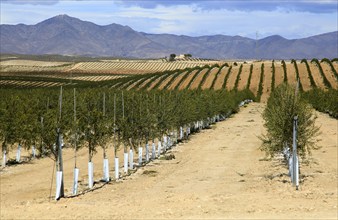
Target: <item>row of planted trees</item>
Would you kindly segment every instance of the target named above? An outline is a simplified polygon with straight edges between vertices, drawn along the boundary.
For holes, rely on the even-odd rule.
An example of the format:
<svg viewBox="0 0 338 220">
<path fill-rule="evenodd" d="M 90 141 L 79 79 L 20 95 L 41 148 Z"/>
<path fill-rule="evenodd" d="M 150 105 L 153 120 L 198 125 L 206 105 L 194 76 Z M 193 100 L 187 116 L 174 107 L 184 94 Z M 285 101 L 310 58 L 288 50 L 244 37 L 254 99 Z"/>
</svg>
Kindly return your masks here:
<svg viewBox="0 0 338 220">
<path fill-rule="evenodd" d="M 115 154 L 115 179 L 119 179 L 117 151 L 120 147 L 124 147 L 124 172 L 134 168 L 133 162 L 134 152 L 139 153 L 139 164 L 142 165 L 142 149 L 145 149 L 146 161 L 150 158 L 149 145 L 152 146 L 152 156 L 154 160 L 154 145 L 158 145 L 158 155 L 178 140 L 186 138 L 188 134 L 197 130 L 225 117 L 238 109 L 238 104 L 245 99 L 254 99 L 253 94 L 247 90 L 229 92 L 224 90 L 216 91 L 210 90 L 204 91 L 198 90 L 190 91 L 186 90 L 178 92 L 174 91 L 154 91 L 150 92 L 138 91 L 126 91 L 98 88 L 66 89 L 0 90 L 0 139 L 2 144 L 3 166 L 6 166 L 6 154 L 15 146 L 19 146 L 18 151 L 22 147 L 28 149 L 32 148 L 37 151 L 39 156 L 48 156 L 56 161 L 58 171 L 62 171 L 62 146 L 72 146 L 75 150 L 75 170 L 76 168 L 76 151 L 82 147 L 88 148 L 88 184 L 90 189 L 93 185 L 93 170 L 92 159 L 98 148 L 102 146 L 104 165 L 104 181 L 110 181 L 106 151 L 108 144 L 113 143 Z"/>
</svg>

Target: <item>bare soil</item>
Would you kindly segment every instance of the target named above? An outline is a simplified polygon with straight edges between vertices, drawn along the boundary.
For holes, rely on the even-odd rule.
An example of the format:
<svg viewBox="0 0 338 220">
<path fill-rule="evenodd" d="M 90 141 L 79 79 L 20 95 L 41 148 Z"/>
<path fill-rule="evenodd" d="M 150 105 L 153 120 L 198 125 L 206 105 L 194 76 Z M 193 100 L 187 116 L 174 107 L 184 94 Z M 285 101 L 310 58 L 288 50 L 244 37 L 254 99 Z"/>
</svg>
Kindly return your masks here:
<svg viewBox="0 0 338 220">
<path fill-rule="evenodd" d="M 202 84 L 202 89 L 210 89 L 212 85 L 213 80 L 215 79 L 216 75 L 219 70 L 220 69 L 216 67 L 212 69 L 206 79 L 203 85 Z"/>
<path fill-rule="evenodd" d="M 264 70 L 263 87 L 263 92 L 261 98 L 261 102 L 267 102 L 267 100 L 271 92 L 272 73 L 272 63 L 270 62 L 265 62 L 264 65 Z"/>
<path fill-rule="evenodd" d="M 319 70 L 318 66 L 314 63 L 312 63 L 308 61 L 309 66 L 311 71 L 312 76 L 318 88 L 322 88 L 323 89 L 327 87 L 324 84 L 323 79 L 319 71 Z"/>
<path fill-rule="evenodd" d="M 226 89 L 230 91 L 231 90 L 234 88 L 237 77 L 239 73 L 239 68 L 241 67 L 237 66 L 233 66 L 230 72 L 230 74 L 227 81 L 226 85 Z"/>
<path fill-rule="evenodd" d="M 160 90 L 161 90 L 169 83 L 173 76 L 173 74 L 171 75 L 166 77 L 161 83 L 158 88 Z"/>
<path fill-rule="evenodd" d="M 212 128 L 190 137 L 190 141 L 179 144 L 168 153 L 176 155 L 174 160 L 156 160 L 139 169 L 133 174 L 117 182 L 113 181 L 93 191 L 74 198 L 64 198 L 57 202 L 53 200 L 49 201 L 49 193 L 54 162 L 47 158 L 32 161 L 27 164 L 7 167 L 0 172 L 1 200 L 1 219 L 337 219 L 337 121 L 322 113 L 318 113 L 317 125 L 321 125 L 321 133 L 318 143 L 322 148 L 314 151 L 311 157 L 306 161 L 302 161 L 300 168 L 301 183 L 298 192 L 291 184 L 285 164 L 279 159 L 267 160 L 262 152 L 257 149 L 261 143 L 258 136 L 265 132 L 261 115 L 264 108 L 263 104 L 253 103 L 229 119 L 216 124 Z M 66 195 L 71 195 L 73 169 L 74 165 L 73 152 L 70 148 L 64 151 L 64 174 Z M 85 187 L 87 183 L 86 175 L 88 156 L 86 150 L 81 149 L 78 156 L 78 167 L 80 171 L 80 186 Z M 93 158 L 96 181 L 102 177 L 102 149 Z M 113 159 L 113 153 L 111 147 L 108 151 L 108 157 Z M 113 172 L 113 161 L 110 161 L 112 176 Z M 97 181 L 95 187 L 103 185 Z M 123 159 L 121 150 L 118 156 Z M 123 162 L 120 158 L 120 167 Z"/>
<path fill-rule="evenodd" d="M 297 62 L 298 72 L 299 70 L 300 81 L 302 84 L 303 90 L 306 91 L 310 90 L 311 88 L 311 84 L 308 73 L 306 66 L 304 63 Z"/>
<path fill-rule="evenodd" d="M 252 74 L 251 81 L 249 89 L 251 90 L 253 94 L 257 95 L 258 90 L 259 86 L 260 77 L 261 73 L 261 64 L 263 63 L 259 62 L 258 62 L 253 64 L 253 70 Z"/>
<path fill-rule="evenodd" d="M 204 69 L 200 71 L 194 80 L 191 84 L 189 89 L 197 89 L 204 76 L 208 70 L 208 68 L 204 68 Z"/>
<path fill-rule="evenodd" d="M 177 76 L 173 82 L 169 87 L 168 89 L 171 90 L 173 90 L 178 84 L 185 75 L 188 74 L 188 71 L 186 71 L 182 73 Z"/>
<path fill-rule="evenodd" d="M 284 73 L 282 65 L 279 63 L 275 62 L 275 87 L 276 87 L 281 84 L 283 83 L 284 79 Z"/>
<path fill-rule="evenodd" d="M 243 64 L 243 67 L 239 82 L 238 86 L 238 90 L 242 90 L 246 88 L 248 81 L 250 70 L 250 68 L 251 64 Z"/>
<path fill-rule="evenodd" d="M 189 84 L 192 79 L 195 75 L 196 74 L 198 74 L 199 70 L 193 70 L 189 75 L 181 84 L 179 87 L 179 90 L 187 89 L 186 88 Z"/>
<path fill-rule="evenodd" d="M 218 76 L 215 83 L 214 88 L 216 90 L 222 89 L 223 83 L 224 85 L 224 80 L 229 68 L 230 67 L 226 67 L 224 66 Z"/>
<path fill-rule="evenodd" d="M 338 84 L 333 72 L 332 71 L 330 65 L 325 62 L 324 62 L 320 63 L 320 64 L 323 70 L 324 74 L 330 83 L 332 87 L 332 88 L 336 89 L 338 88 Z"/>
<path fill-rule="evenodd" d="M 293 64 L 289 63 L 290 64 L 286 64 L 287 76 L 288 84 L 292 85 L 296 85 L 297 82 L 297 78 L 295 69 Z"/>
</svg>

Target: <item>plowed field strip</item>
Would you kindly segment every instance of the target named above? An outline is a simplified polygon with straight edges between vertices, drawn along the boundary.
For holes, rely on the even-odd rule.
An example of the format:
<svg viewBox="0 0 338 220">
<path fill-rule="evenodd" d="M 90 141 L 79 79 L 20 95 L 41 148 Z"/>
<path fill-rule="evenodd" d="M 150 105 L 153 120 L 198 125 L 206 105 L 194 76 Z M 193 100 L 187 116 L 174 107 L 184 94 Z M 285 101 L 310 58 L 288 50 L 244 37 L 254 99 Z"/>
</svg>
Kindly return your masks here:
<svg viewBox="0 0 338 220">
<path fill-rule="evenodd" d="M 158 89 L 161 90 L 169 83 L 172 78 L 173 78 L 174 74 L 171 75 L 165 78 L 165 81 L 164 79 L 160 85 L 159 85 Z"/>
<path fill-rule="evenodd" d="M 253 69 L 251 81 L 249 89 L 253 92 L 254 95 L 257 95 L 258 90 L 259 86 L 259 82 L 261 73 L 261 65 L 262 63 L 260 62 L 258 62 L 253 64 Z"/>
<path fill-rule="evenodd" d="M 201 87 L 203 89 L 210 89 L 213 81 L 216 75 L 219 70 L 220 69 L 216 67 L 212 69 L 206 79 L 204 83 Z"/>
<path fill-rule="evenodd" d="M 241 75 L 238 86 L 238 90 L 242 90 L 246 88 L 248 81 L 250 69 L 250 64 L 243 64 L 242 72 Z"/>
<path fill-rule="evenodd" d="M 330 65 L 325 62 L 324 62 L 320 63 L 320 64 L 326 77 L 330 83 L 333 89 L 337 89 L 338 88 L 338 84 L 333 72 L 332 71 Z"/>
<path fill-rule="evenodd" d="M 195 75 L 196 74 L 201 70 L 195 70 L 193 71 L 189 74 L 189 75 L 182 83 L 179 87 L 179 90 L 187 89 L 186 88 L 189 84 L 191 80 L 192 80 Z"/>
<path fill-rule="evenodd" d="M 297 62 L 297 64 L 299 72 L 300 82 L 301 80 L 302 86 L 304 91 L 307 91 L 311 89 L 311 84 L 310 80 L 308 76 L 308 72 L 306 66 L 306 64 L 304 63 Z"/>
<path fill-rule="evenodd" d="M 233 66 L 231 70 L 230 74 L 226 83 L 226 89 L 228 90 L 232 90 L 234 87 L 238 73 L 239 73 L 239 68 L 241 67 L 237 66 Z"/>
<path fill-rule="evenodd" d="M 319 71 L 319 70 L 318 66 L 314 63 L 312 63 L 308 61 L 309 66 L 312 74 L 312 76 L 318 88 L 322 88 L 323 89 L 327 87 L 324 84 L 323 79 Z"/>
<path fill-rule="evenodd" d="M 216 90 L 222 89 L 223 83 L 224 85 L 224 80 L 229 68 L 229 67 L 224 66 L 221 71 L 217 78 L 215 83 L 214 88 Z"/>
<path fill-rule="evenodd" d="M 189 89 L 197 89 L 203 77 L 206 73 L 208 70 L 208 68 L 203 68 L 205 69 L 201 70 L 194 80 L 191 84 Z"/>
<path fill-rule="evenodd" d="M 146 80 L 140 85 L 139 85 L 137 89 L 139 89 L 137 90 L 141 89 L 148 83 L 156 77 L 157 76 L 153 76 L 151 77 Z"/>
<path fill-rule="evenodd" d="M 261 97 L 261 101 L 265 103 L 270 95 L 271 91 L 272 71 L 272 63 L 270 62 L 268 63 L 264 63 L 264 70 L 263 87 L 263 92 Z"/>
<path fill-rule="evenodd" d="M 180 74 L 175 78 L 173 82 L 169 87 L 168 89 L 171 90 L 173 90 L 178 84 L 185 75 L 188 74 L 188 71 L 186 71 Z"/>
<path fill-rule="evenodd" d="M 162 79 L 163 78 L 167 76 L 167 74 L 161 76 L 160 77 L 153 81 L 147 89 L 149 91 L 153 89 Z"/>
<path fill-rule="evenodd" d="M 284 73 L 282 65 L 279 63 L 275 62 L 275 87 L 276 87 L 281 84 L 283 83 L 284 77 Z"/>
<path fill-rule="evenodd" d="M 289 63 L 286 64 L 287 76 L 288 84 L 293 85 L 295 85 L 297 82 L 297 78 L 295 69 L 293 64 Z"/>
</svg>

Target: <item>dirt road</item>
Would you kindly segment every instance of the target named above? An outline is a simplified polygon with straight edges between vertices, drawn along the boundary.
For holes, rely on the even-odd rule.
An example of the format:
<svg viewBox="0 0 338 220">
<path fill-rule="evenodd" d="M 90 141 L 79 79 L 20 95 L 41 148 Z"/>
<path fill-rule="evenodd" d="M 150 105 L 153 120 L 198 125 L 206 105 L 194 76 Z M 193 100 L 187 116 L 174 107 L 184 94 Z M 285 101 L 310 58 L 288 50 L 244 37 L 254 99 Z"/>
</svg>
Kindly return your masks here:
<svg viewBox="0 0 338 220">
<path fill-rule="evenodd" d="M 113 182 L 97 190 L 75 198 L 69 198 L 48 202 L 49 190 L 53 163 L 48 159 L 37 160 L 30 164 L 9 167 L 1 171 L 1 219 L 105 219 L 109 218 L 126 219 L 222 219 L 252 218 L 267 219 L 337 219 L 337 121 L 323 114 L 318 113 L 318 124 L 322 126 L 321 149 L 313 152 L 309 165 L 301 163 L 301 183 L 300 188 L 297 192 L 291 185 L 287 170 L 280 160 L 266 160 L 264 154 L 258 150 L 260 143 L 258 136 L 264 132 L 261 114 L 265 105 L 253 103 L 228 120 L 216 124 L 213 128 L 192 136 L 189 141 L 178 145 L 172 151 L 176 158 L 172 160 L 157 160 L 140 169 L 136 173 L 117 183 Z M 65 169 L 66 189 L 71 189 L 72 173 L 72 160 L 65 160 Z M 87 153 L 81 150 L 79 158 L 81 176 L 80 180 L 85 182 Z M 95 176 L 99 178 L 102 169 L 101 152 L 99 152 L 94 159 L 94 165 L 97 172 Z M 66 150 L 63 158 L 72 158 L 72 150 Z"/>
</svg>

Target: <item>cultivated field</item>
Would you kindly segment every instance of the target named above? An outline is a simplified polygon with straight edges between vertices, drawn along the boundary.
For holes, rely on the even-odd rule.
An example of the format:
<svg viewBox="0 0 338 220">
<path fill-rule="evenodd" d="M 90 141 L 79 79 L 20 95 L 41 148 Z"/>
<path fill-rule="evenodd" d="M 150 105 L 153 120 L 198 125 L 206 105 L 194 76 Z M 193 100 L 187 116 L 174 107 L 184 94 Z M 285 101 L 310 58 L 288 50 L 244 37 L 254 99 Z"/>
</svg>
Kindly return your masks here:
<svg viewBox="0 0 338 220">
<path fill-rule="evenodd" d="M 253 103 L 228 120 L 218 123 L 210 129 L 192 136 L 189 142 L 180 144 L 167 153 L 176 155 L 174 160 L 157 160 L 137 170 L 137 172 L 116 182 L 111 182 L 105 185 L 97 180 L 102 178 L 102 153 L 100 149 L 93 159 L 95 170 L 96 190 L 74 198 L 65 198 L 57 202 L 49 198 L 54 162 L 48 158 L 34 160 L 26 164 L 8 167 L 0 171 L 1 203 L 1 219 L 140 219 L 202 219 L 318 219 L 337 219 L 337 143 L 337 121 L 319 112 L 317 122 L 321 129 L 319 145 L 323 147 L 313 153 L 309 160 L 311 165 L 301 164 L 301 181 L 300 188 L 297 192 L 291 185 L 286 166 L 279 160 L 265 160 L 264 154 L 258 150 L 261 142 L 258 137 L 264 130 L 261 115 L 265 104 Z M 65 195 L 71 195 L 73 172 L 73 149 L 64 149 Z M 79 187 L 85 187 L 87 183 L 87 150 L 80 150 L 78 157 L 78 166 L 80 170 Z M 111 159 L 114 151 L 109 148 L 107 153 Z M 52 197 L 55 192 L 55 184 L 52 185 Z M 111 162 L 111 173 L 113 173 L 113 162 Z M 123 158 L 123 151 L 117 154 Z M 120 162 L 120 168 L 124 163 Z"/>
<path fill-rule="evenodd" d="M 81 62 L 75 63 L 20 60 L 9 60 L 1 61 L 0 86 L 7 87 L 49 87 L 81 84 L 81 82 L 103 82 L 108 80 L 110 82 L 105 84 L 111 87 L 123 89 L 143 89 L 147 90 L 158 89 L 182 90 L 183 89 L 213 89 L 218 90 L 224 88 L 228 90 L 236 89 L 240 90 L 248 88 L 256 95 L 261 95 L 261 101 L 266 101 L 273 88 L 284 82 L 295 85 L 299 77 L 303 91 L 307 91 L 315 87 L 324 89 L 329 88 L 338 89 L 338 66 L 337 61 L 322 60 L 317 62 L 314 58 L 313 60 L 301 60 L 290 62 L 279 61 L 241 62 L 236 63 L 224 61 L 205 61 L 207 60 L 166 62 L 162 60 L 138 61 L 137 60 L 129 61 L 124 60 L 120 61 L 108 60 L 92 62 Z M 261 83 L 262 90 L 258 91 Z M 53 71 L 50 68 L 58 68 Z M 141 73 L 143 77 L 139 78 Z"/>
</svg>

